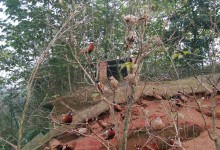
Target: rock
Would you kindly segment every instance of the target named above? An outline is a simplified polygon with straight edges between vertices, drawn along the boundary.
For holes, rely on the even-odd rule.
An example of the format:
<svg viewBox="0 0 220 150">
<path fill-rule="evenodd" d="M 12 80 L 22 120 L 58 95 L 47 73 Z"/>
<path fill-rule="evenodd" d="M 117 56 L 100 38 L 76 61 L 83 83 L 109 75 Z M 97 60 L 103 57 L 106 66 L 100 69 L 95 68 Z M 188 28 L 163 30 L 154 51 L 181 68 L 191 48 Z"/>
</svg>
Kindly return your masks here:
<svg viewBox="0 0 220 150">
<path fill-rule="evenodd" d="M 86 134 L 88 131 L 88 129 L 86 128 L 78 128 L 78 132 L 81 134 Z"/>
<path fill-rule="evenodd" d="M 160 130 L 164 128 L 165 126 L 161 118 L 160 117 L 156 117 L 155 119 L 151 121 L 151 127 L 152 129 L 158 131 L 156 130 Z"/>
</svg>

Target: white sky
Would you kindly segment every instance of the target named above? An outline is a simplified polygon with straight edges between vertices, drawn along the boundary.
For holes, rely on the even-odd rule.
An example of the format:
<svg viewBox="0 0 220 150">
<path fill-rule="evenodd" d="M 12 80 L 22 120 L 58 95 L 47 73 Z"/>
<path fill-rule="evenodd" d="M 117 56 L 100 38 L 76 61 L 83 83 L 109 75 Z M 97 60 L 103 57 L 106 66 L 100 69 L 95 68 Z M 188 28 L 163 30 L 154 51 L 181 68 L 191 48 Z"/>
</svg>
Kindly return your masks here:
<svg viewBox="0 0 220 150">
<path fill-rule="evenodd" d="M 3 20 L 7 18 L 7 16 L 2 12 L 0 12 L 0 20 Z M 0 4 L 0 8 L 2 8 L 4 10 L 6 8 L 1 2 Z M 1 27 L 0 30 L 0 34 L 3 34 L 2 31 Z M 0 45 L 4 44 L 5 43 L 0 41 Z"/>
<path fill-rule="evenodd" d="M 0 19 L 6 19 L 6 15 L 2 12 L 0 12 Z M 0 4 L 0 8 L 2 8 L 4 10 L 6 8 L 1 2 Z"/>
<path fill-rule="evenodd" d="M 8 77 L 8 75 L 4 70 L 0 70 L 0 76 L 6 78 L 4 77 Z M 2 12 L 0 12 L 0 20 L 3 20 L 7 18 L 7 16 Z M 6 8 L 1 2 L 0 4 L 0 8 L 2 8 L 4 10 Z M 5 42 L 4 41 L 0 41 L 0 45 L 3 45 Z M 3 34 L 2 31 L 1 27 L 0 30 L 0 34 Z"/>
</svg>

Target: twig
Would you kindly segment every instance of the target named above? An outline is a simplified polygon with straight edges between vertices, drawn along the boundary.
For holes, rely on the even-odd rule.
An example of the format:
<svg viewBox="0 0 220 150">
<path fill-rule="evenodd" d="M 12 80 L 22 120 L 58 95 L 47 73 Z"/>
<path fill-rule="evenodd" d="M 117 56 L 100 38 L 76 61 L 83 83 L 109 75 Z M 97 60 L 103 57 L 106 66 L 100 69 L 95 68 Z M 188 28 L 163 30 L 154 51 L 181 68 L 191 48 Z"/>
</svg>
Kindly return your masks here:
<svg viewBox="0 0 220 150">
<path fill-rule="evenodd" d="M 216 85 L 215 85 L 213 81 L 212 81 L 206 76 L 205 76 L 207 80 L 211 83 L 214 88 L 215 88 L 219 91 L 220 91 Z"/>
<path fill-rule="evenodd" d="M 92 78 L 86 70 L 82 65 L 78 59 L 74 54 L 73 56 L 74 58 L 80 67 L 89 79 L 94 86 L 95 84 L 95 83 Z M 66 55 L 67 62 L 68 60 L 70 62 L 67 57 Z M 69 47 L 71 48 L 70 45 Z"/>
<path fill-rule="evenodd" d="M 0 136 L 0 140 L 1 140 L 8 144 L 12 147 L 13 147 L 13 149 L 17 150 L 17 146 L 16 146 L 12 143 L 7 140 L 6 140 Z"/>
<path fill-rule="evenodd" d="M 211 140 L 215 141 L 214 140 L 213 137 L 211 135 L 210 131 L 208 130 L 207 123 L 205 119 L 205 117 L 202 109 L 199 103 L 195 97 L 195 94 L 193 90 L 192 86 L 190 86 L 192 91 L 194 94 L 194 99 L 197 105 L 198 106 L 202 116 L 204 123 L 205 123 L 205 127 Z"/>
<path fill-rule="evenodd" d="M 54 37 L 49 43 L 47 47 L 40 56 L 32 72 L 28 81 L 27 90 L 28 90 L 26 99 L 24 105 L 24 107 L 19 124 L 18 137 L 18 144 L 17 149 L 20 150 L 21 148 L 21 144 L 23 132 L 23 126 L 26 116 L 26 114 L 29 108 L 29 104 L 31 100 L 32 91 L 34 80 L 40 65 L 43 61 L 47 54 L 48 54 L 51 47 L 56 41 L 61 34 L 63 34 L 62 32 L 63 30 L 68 24 L 72 19 L 80 10 L 77 10 L 76 12 L 69 16 L 69 17 L 59 30 Z"/>
<path fill-rule="evenodd" d="M 148 138 L 148 139 L 145 143 L 141 148 L 141 150 L 143 150 L 146 145 L 147 147 L 147 144 L 156 136 L 154 135 L 150 138 Z M 149 148 L 149 147 L 148 146 L 148 148 Z"/>
<path fill-rule="evenodd" d="M 206 89 L 211 93 L 212 93 L 212 89 L 211 91 L 201 80 L 199 80 L 195 73 L 194 69 L 187 61 L 188 66 L 192 69 L 193 75 L 198 82 Z"/>
</svg>

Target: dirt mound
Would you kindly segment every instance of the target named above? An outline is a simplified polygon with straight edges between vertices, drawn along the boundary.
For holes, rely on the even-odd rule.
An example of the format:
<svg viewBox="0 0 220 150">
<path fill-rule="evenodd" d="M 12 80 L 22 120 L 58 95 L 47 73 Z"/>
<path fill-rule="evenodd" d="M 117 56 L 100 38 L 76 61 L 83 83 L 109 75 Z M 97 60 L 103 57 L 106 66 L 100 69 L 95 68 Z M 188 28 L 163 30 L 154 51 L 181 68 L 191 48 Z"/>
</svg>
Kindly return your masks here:
<svg viewBox="0 0 220 150">
<path fill-rule="evenodd" d="M 206 132 L 203 119 L 202 118 L 201 113 L 195 109 L 198 109 L 195 101 L 190 99 L 183 107 L 176 109 L 173 113 L 169 113 L 171 109 L 170 101 L 166 100 L 156 101 L 149 101 L 145 99 L 141 99 L 144 105 L 140 104 L 134 104 L 132 109 L 131 120 L 129 127 L 128 149 L 130 150 L 136 148 L 135 145 L 140 145 L 141 148 L 146 149 L 152 149 L 157 150 L 168 149 L 175 146 L 176 138 L 176 130 L 173 124 L 173 120 L 171 115 L 176 115 L 175 123 L 176 122 L 179 135 L 181 141 L 185 149 L 193 150 L 194 149 L 209 149 L 214 147 L 214 142 L 210 141 Z M 74 145 L 76 150 L 102 150 L 106 149 L 107 144 L 103 136 L 104 130 L 98 125 L 97 121 L 92 121 L 84 127 L 92 129 L 85 136 L 79 135 L 70 130 L 68 133 L 58 138 L 62 143 L 70 145 Z M 123 112 L 115 112 L 115 116 L 118 121 L 119 125 L 119 136 L 122 137 L 123 118 L 120 116 L 125 112 L 125 108 L 122 104 Z M 109 113 L 106 113 L 101 116 L 102 122 L 110 123 L 114 123 L 114 120 Z M 160 118 L 163 124 L 162 128 L 158 128 L 156 131 L 152 126 L 152 123 L 156 118 Z M 211 99 L 204 99 L 200 102 L 202 107 L 211 107 Z M 118 147 L 117 138 L 110 141 L 110 146 Z M 209 130 L 211 130 L 211 117 L 206 117 L 207 125 L 208 123 Z M 210 142 L 206 145 L 201 145 L 203 144 L 198 142 L 204 142 L 204 138 Z M 220 96 L 216 96 L 215 99 L 217 103 L 220 102 Z M 216 119 L 217 125 L 220 125 L 220 120 Z M 218 105 L 215 109 L 219 109 Z"/>
<path fill-rule="evenodd" d="M 167 149 L 171 147 L 173 148 L 178 142 L 177 137 L 180 137 L 181 142 L 185 143 L 192 139 L 197 139 L 206 132 L 202 116 L 198 109 L 195 99 L 197 99 L 204 110 L 211 107 L 211 100 L 209 99 L 210 93 L 203 88 L 200 83 L 190 78 L 189 79 L 175 82 L 167 81 L 156 84 L 157 83 L 142 83 L 135 87 L 135 93 L 134 98 L 138 99 L 136 104 L 132 105 L 131 118 L 129 129 L 128 149 L 135 149 L 135 145 L 139 145 L 145 149 Z M 113 100 L 113 94 L 105 95 L 105 99 L 97 93 L 95 86 L 84 89 L 80 89 L 77 93 L 73 93 L 66 96 L 56 98 L 52 103 L 54 107 L 53 109 L 52 116 L 54 122 L 51 126 L 52 130 L 44 137 L 41 143 L 45 143 L 52 138 L 55 137 L 63 144 L 68 144 L 73 145 L 77 149 L 105 149 L 108 145 L 107 141 L 104 140 L 104 129 L 102 129 L 94 118 L 98 117 L 105 125 L 116 123 L 115 129 L 118 133 L 114 139 L 110 140 L 109 146 L 112 150 L 118 147 L 118 137 L 122 137 L 122 132 L 124 121 L 124 115 L 127 108 L 126 102 L 129 91 L 126 86 L 118 87 L 115 97 L 116 103 L 121 105 L 122 109 L 121 112 L 114 112 L 115 117 L 109 114 L 110 107 Z M 70 111 L 74 112 L 73 121 L 72 125 L 67 125 L 59 124 L 61 115 Z M 212 121 L 210 115 L 205 114 L 205 118 L 210 131 Z M 79 131 L 79 128 L 87 128 L 88 132 L 80 135 L 77 131 Z M 188 99 L 186 102 L 184 99 L 179 96 L 177 91 L 183 92 Z M 216 106 L 216 116 L 218 116 L 219 110 L 218 112 L 219 106 Z M 218 103 L 220 98 L 217 95 L 215 102 Z M 216 124 L 219 125 L 219 118 L 216 119 Z M 210 84 L 205 83 L 206 86 L 210 87 Z M 204 78 L 200 78 L 204 83 Z M 97 147 L 93 147 L 94 143 Z M 156 92 L 153 92 L 154 88 Z"/>
</svg>

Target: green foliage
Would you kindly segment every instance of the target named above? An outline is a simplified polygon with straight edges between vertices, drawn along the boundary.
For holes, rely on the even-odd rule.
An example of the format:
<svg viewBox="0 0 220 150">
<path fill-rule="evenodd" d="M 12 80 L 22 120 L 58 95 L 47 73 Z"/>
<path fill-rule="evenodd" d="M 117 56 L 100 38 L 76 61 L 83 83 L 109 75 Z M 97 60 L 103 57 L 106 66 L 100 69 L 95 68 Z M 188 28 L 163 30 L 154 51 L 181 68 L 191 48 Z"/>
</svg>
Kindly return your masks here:
<svg viewBox="0 0 220 150">
<path fill-rule="evenodd" d="M 125 62 L 127 63 L 122 64 L 120 68 L 120 72 L 123 68 L 126 68 L 129 73 L 134 66 L 134 63 L 132 62 Z"/>
<path fill-rule="evenodd" d="M 96 100 L 96 98 L 101 94 L 97 93 L 93 93 L 91 97 L 94 99 L 92 100 Z"/>
<path fill-rule="evenodd" d="M 197 60 L 203 60 L 204 58 L 198 56 L 203 56 L 207 54 L 208 53 L 210 49 L 210 45 L 217 36 L 217 35 L 213 34 L 212 29 L 214 24 L 212 22 L 213 17 L 214 17 L 218 18 L 216 23 L 219 24 L 219 22 L 220 16 L 215 13 L 218 13 L 213 10 L 214 5 L 212 2 L 206 1 L 200 0 L 202 1 L 189 0 L 187 1 L 176 1 L 173 12 L 169 15 L 170 25 L 169 29 L 165 32 L 165 36 L 164 39 L 169 39 L 173 35 L 171 43 L 174 45 L 178 46 L 180 43 L 178 42 L 181 38 L 181 44 L 185 47 L 180 49 L 188 48 L 191 52 L 192 53 L 197 55 L 187 55 L 189 56 L 185 59 L 189 59 L 189 63 L 201 63 L 196 61 Z M 219 8 L 219 3 L 217 3 L 215 7 Z"/>
<path fill-rule="evenodd" d="M 176 52 L 172 55 L 172 59 L 176 59 L 176 58 L 180 59 L 184 57 L 184 56 L 189 54 L 191 52 L 187 51 L 184 51 L 180 52 Z"/>
</svg>

